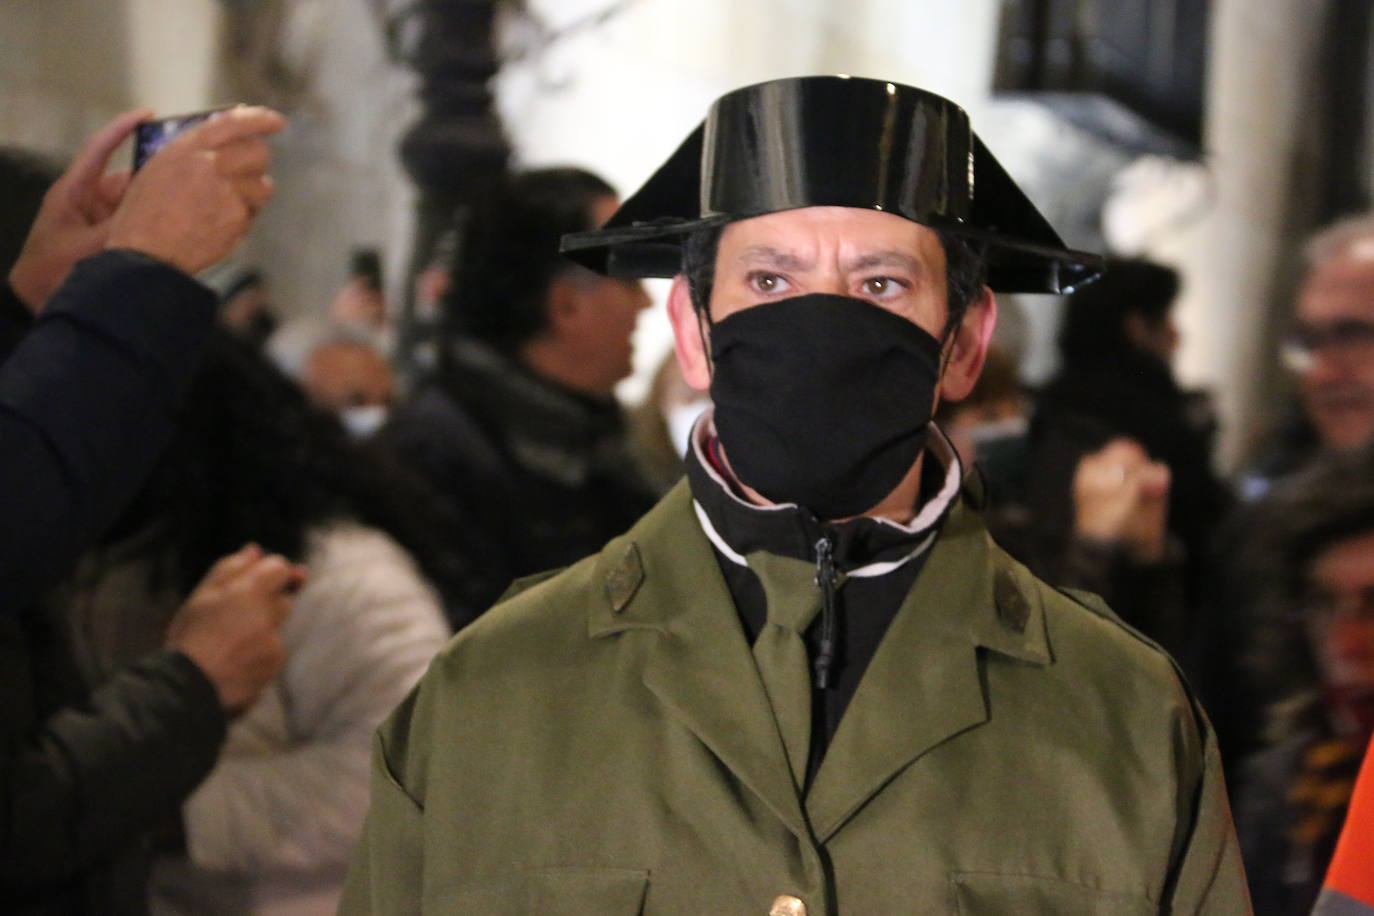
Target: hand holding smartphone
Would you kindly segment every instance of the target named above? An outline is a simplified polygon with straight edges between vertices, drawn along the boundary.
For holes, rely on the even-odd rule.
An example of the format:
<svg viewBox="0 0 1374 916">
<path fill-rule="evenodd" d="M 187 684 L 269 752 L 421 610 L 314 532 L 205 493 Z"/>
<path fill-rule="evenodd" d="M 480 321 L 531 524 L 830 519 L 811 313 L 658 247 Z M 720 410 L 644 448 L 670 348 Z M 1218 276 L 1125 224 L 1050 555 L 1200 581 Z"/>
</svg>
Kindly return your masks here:
<svg viewBox="0 0 1374 916">
<path fill-rule="evenodd" d="M 133 175 L 111 220 L 104 247 L 130 249 L 152 256 L 193 275 L 226 255 L 247 230 L 255 215 L 271 196 L 270 151 L 265 139 L 286 125 L 280 114 L 262 107 L 238 106 L 147 122 L 135 130 L 135 151 L 140 170 Z"/>
<path fill-rule="evenodd" d="M 133 154 L 133 170 L 138 171 L 153 154 L 173 138 L 194 126 L 234 106 L 221 106 L 216 108 L 193 113 L 173 116 L 142 122 L 135 128 Z"/>
</svg>

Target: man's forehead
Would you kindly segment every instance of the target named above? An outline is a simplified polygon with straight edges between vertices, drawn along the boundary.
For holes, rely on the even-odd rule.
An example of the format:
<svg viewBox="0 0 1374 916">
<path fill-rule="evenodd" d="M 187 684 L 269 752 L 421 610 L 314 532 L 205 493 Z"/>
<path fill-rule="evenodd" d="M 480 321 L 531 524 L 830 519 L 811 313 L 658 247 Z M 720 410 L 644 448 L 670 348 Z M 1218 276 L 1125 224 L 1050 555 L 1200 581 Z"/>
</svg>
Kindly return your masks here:
<svg viewBox="0 0 1374 916">
<path fill-rule="evenodd" d="M 1317 264 L 1306 277 L 1299 295 L 1299 312 L 1303 317 L 1314 318 L 1342 315 L 1354 315 L 1374 319 L 1374 257 L 1365 257 L 1366 252 L 1352 247 Z"/>
<path fill-rule="evenodd" d="M 813 253 L 799 251 L 794 248 L 780 248 L 769 245 L 756 244 L 744 246 L 733 259 L 741 266 L 762 266 L 780 270 L 805 271 L 817 267 L 817 258 Z M 919 272 L 922 268 L 922 261 L 908 250 L 893 248 L 860 248 L 842 258 L 842 267 L 847 270 L 862 270 L 881 267 L 887 267 Z"/>
</svg>

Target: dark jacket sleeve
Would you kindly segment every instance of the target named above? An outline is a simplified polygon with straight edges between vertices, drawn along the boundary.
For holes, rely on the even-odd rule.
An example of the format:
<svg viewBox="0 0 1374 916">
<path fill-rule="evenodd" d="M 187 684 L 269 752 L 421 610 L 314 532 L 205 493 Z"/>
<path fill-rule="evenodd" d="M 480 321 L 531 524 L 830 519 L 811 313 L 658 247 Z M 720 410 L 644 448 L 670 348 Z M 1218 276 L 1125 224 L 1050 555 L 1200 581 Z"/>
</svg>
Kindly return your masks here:
<svg viewBox="0 0 1374 916">
<path fill-rule="evenodd" d="M 227 726 L 214 687 L 196 665 L 179 652 L 160 652 L 120 671 L 81 704 L 65 708 L 48 719 L 34 735 L 4 749 L 0 757 L 0 885 L 13 888 L 50 884 L 110 855 L 119 845 L 175 813 L 181 802 L 214 766 Z"/>
<path fill-rule="evenodd" d="M 112 522 L 144 479 L 170 433 L 176 409 L 184 396 L 214 316 L 214 294 L 188 276 L 164 264 L 132 252 L 112 251 L 81 261 L 26 336 L 0 366 L 0 592 L 0 605 L 12 613 L 62 576 L 85 548 Z"/>
</svg>

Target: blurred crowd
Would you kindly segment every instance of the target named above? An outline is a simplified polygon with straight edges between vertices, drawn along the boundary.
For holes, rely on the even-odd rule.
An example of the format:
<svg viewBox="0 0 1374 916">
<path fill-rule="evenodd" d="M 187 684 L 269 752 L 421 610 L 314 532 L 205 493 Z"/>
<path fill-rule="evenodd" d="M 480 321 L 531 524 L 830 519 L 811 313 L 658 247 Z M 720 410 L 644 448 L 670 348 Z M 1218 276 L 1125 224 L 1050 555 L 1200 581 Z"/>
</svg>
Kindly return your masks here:
<svg viewBox="0 0 1374 916">
<path fill-rule="evenodd" d="M 679 480 L 691 426 L 711 405 L 667 358 L 641 404 L 626 411 L 614 391 L 632 370 L 632 331 L 650 300 L 640 281 L 603 277 L 558 255 L 560 236 L 601 225 L 619 204 L 607 182 L 576 167 L 513 174 L 462 213 L 445 258 L 415 279 L 415 297 L 439 304 L 429 351 L 404 374 L 394 368 L 397 305 L 386 298 L 376 251 L 356 251 L 331 303 L 277 303 L 258 269 L 222 263 L 271 192 L 265 138 L 282 124 L 274 113 L 248 107 L 211 120 L 174 140 L 133 177 L 105 167 L 143 112 L 116 119 L 65 169 L 16 150 L 1 153 L 0 261 L 8 278 L 0 305 L 0 457 L 7 462 L 0 567 L 0 690 L 5 698 L 0 790 L 0 894 L 17 912 L 332 913 L 366 812 L 372 734 L 452 634 L 496 602 L 514 580 L 573 564 L 624 530 Z M 1161 264 L 1122 259 L 1068 300 L 1058 337 L 1059 370 L 1044 386 L 1028 388 L 1013 353 L 994 352 L 973 395 L 938 412 L 998 542 L 1049 584 L 1099 596 L 1133 629 L 1168 649 L 1216 727 L 1257 913 L 1308 913 L 1322 883 L 1374 724 L 1374 216 L 1332 226 L 1310 242 L 1280 351 L 1299 398 L 1237 476 L 1217 473 L 1214 418 L 1206 394 L 1182 388 L 1172 370 L 1179 275 Z"/>
</svg>

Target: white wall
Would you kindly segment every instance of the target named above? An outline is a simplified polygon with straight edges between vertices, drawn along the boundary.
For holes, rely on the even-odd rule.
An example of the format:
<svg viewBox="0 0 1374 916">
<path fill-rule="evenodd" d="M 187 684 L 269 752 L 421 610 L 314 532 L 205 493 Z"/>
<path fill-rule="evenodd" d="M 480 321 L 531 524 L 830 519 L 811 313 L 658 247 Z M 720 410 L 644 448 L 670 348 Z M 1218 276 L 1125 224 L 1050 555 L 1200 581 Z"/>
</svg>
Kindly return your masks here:
<svg viewBox="0 0 1374 916">
<path fill-rule="evenodd" d="M 296 0 L 285 28 L 294 39 L 294 60 L 313 61 L 308 98 L 290 113 L 290 124 L 277 142 L 273 165 L 277 192 L 271 205 L 263 211 L 240 260 L 257 264 L 265 270 L 276 306 L 290 316 L 322 311 L 348 277 L 349 251 L 354 247 L 382 248 L 386 280 L 394 296 L 399 293 L 401 268 L 411 246 L 413 191 L 398 162 L 395 145 L 416 114 L 411 72 L 388 59 L 370 0 Z"/>
<path fill-rule="evenodd" d="M 160 114 L 168 115 L 200 110 L 223 100 L 213 97 L 217 80 L 220 31 L 223 21 L 222 7 L 214 0 L 125 0 L 127 8 L 126 45 L 129 91 L 138 104 L 152 108 Z"/>
<path fill-rule="evenodd" d="M 214 51 L 222 14 L 214 0 L 7 0 L 0 8 L 0 143 L 26 146 L 65 158 L 100 124 L 121 110 L 146 104 L 171 114 L 209 105 L 215 58 Z"/>
</svg>

